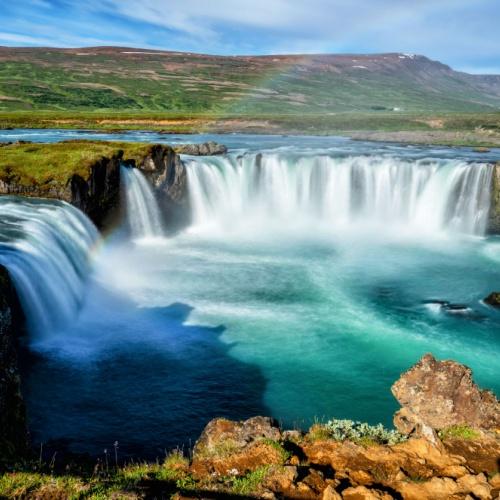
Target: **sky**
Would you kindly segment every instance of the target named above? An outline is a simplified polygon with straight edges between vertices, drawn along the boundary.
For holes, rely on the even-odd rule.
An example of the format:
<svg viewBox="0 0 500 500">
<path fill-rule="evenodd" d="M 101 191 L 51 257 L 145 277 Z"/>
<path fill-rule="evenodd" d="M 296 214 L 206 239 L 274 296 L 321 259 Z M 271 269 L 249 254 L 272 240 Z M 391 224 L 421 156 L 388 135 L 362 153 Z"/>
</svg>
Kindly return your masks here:
<svg viewBox="0 0 500 500">
<path fill-rule="evenodd" d="M 422 54 L 450 65 L 455 69 L 475 73 L 500 74 L 500 0 L 0 0 L 0 45 L 27 46 L 79 47 L 109 45 L 228 55 L 294 53 L 365 53 L 398 52 Z"/>
</svg>

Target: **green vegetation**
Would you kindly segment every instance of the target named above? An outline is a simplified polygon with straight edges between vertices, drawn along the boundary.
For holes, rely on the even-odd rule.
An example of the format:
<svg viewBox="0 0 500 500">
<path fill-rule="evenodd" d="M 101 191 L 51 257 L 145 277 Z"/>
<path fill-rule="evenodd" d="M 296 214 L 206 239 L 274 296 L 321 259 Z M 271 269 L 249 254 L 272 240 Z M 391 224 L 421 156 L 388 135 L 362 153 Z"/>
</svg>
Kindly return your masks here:
<svg viewBox="0 0 500 500">
<path fill-rule="evenodd" d="M 169 133 L 234 132 L 289 134 L 353 135 L 361 139 L 367 138 L 365 132 L 384 132 L 376 140 L 484 147 L 500 146 L 500 79 L 457 73 L 442 64 L 423 57 L 409 57 L 400 54 L 248 57 L 225 57 L 118 48 L 58 49 L 0 48 L 0 128 L 62 128 L 116 131 L 145 129 Z M 407 131 L 407 136 L 396 135 Z"/>
<path fill-rule="evenodd" d="M 438 111 L 477 112 L 500 109 L 500 90 L 497 80 L 455 72 L 441 64 L 423 57 L 408 57 L 400 54 L 352 55 L 241 57 L 226 57 L 107 47 L 79 49 L 17 49 L 1 48 L 0 53 L 0 109 L 7 111 L 28 110 L 130 110 L 179 112 L 184 114 L 204 112 L 216 113 L 257 114 L 356 112 L 434 112 Z"/>
<path fill-rule="evenodd" d="M 239 114 L 212 112 L 208 113 L 137 112 L 66 111 L 0 112 L 0 129 L 17 128 L 49 128 L 104 130 L 108 132 L 117 132 L 129 130 L 148 130 L 167 133 L 240 132 L 274 134 L 346 135 L 361 139 L 389 140 L 430 144 L 467 145 L 478 147 L 500 147 L 500 113 L 399 113 L 377 112 L 307 113 L 267 114 L 245 113 Z"/>
<path fill-rule="evenodd" d="M 222 477 L 195 479 L 189 471 L 189 460 L 177 450 L 166 457 L 163 463 L 145 463 L 131 464 L 120 467 L 109 467 L 108 471 L 96 469 L 82 474 L 65 473 L 60 475 L 42 467 L 43 471 L 38 471 L 38 463 L 21 471 L 0 473 L 0 498 L 12 499 L 23 498 L 66 498 L 72 500 L 98 500 L 110 498 L 143 498 L 144 494 L 148 498 L 167 498 L 177 492 L 187 492 L 195 490 L 216 489 L 242 495 L 248 495 L 257 491 L 269 473 L 271 466 L 262 466 L 239 476 L 230 475 Z"/>
<path fill-rule="evenodd" d="M 97 468 L 75 474 L 70 472 L 58 475 L 48 465 L 36 463 L 29 466 L 19 467 L 20 471 L 0 473 L 0 498 L 25 498 L 34 496 L 38 498 L 67 498 L 73 500 L 85 499 L 96 500 L 106 499 L 111 497 L 122 498 L 129 497 L 136 498 L 135 494 L 144 491 L 159 491 L 170 495 L 176 491 L 186 491 L 196 487 L 196 483 L 189 473 L 189 460 L 177 450 L 167 456 L 162 463 L 147 463 L 129 464 L 122 467 L 106 467 L 106 470 Z"/>
<path fill-rule="evenodd" d="M 268 475 L 270 470 L 270 466 L 261 466 L 243 476 L 230 478 L 230 483 L 232 492 L 241 495 L 247 495 L 253 492 L 256 492 Z"/>
<path fill-rule="evenodd" d="M 317 424 L 313 425 L 309 432 L 308 436 L 312 441 L 329 439 L 339 441 L 343 441 L 348 440 L 366 446 L 378 444 L 383 444 L 394 445 L 405 441 L 407 437 L 394 430 L 387 429 L 381 424 L 374 426 L 364 423 L 350 420 L 332 419 L 323 424 Z"/>
<path fill-rule="evenodd" d="M 471 440 L 479 438 L 480 436 L 479 432 L 469 426 L 465 424 L 455 425 L 446 428 L 439 431 L 439 436 L 441 440 L 458 439 Z"/>
<path fill-rule="evenodd" d="M 280 455 L 282 464 L 286 463 L 290 458 L 291 458 L 292 454 L 284 448 L 282 444 L 277 441 L 268 438 L 264 438 L 261 442 L 275 449 Z"/>
<path fill-rule="evenodd" d="M 61 143 L 47 144 L 13 144 L 0 147 L 0 180 L 28 186 L 36 185 L 49 188 L 54 185 L 64 185 L 72 175 L 77 174 L 84 178 L 88 178 L 90 166 L 104 157 L 110 158 L 123 154 L 123 158 L 138 161 L 146 156 L 152 145 L 137 143 L 86 141 L 66 141 Z"/>
</svg>

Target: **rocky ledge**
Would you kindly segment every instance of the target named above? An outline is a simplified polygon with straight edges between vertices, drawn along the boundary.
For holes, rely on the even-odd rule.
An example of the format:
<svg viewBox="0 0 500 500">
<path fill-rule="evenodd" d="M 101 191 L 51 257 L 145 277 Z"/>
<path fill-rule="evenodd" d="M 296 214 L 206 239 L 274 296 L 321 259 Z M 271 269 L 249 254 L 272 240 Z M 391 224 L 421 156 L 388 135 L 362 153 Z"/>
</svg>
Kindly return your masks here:
<svg viewBox="0 0 500 500">
<path fill-rule="evenodd" d="M 473 381 L 470 369 L 453 361 L 438 361 L 428 353 L 394 384 L 391 390 L 403 407 L 396 413 L 395 420 L 398 431 L 347 420 L 332 420 L 314 425 L 306 432 L 297 429 L 284 431 L 274 419 L 260 416 L 237 422 L 218 417 L 209 422 L 188 457 L 178 450 L 167 455 L 161 463 L 147 464 L 130 464 L 115 468 L 99 462 L 88 476 L 58 476 L 50 469 L 44 474 L 29 472 L 14 472 L 0 477 L 0 485 L 6 485 L 1 493 L 7 498 L 19 498 L 19 492 L 30 492 L 22 498 L 94 498 L 92 493 L 99 492 L 99 498 L 137 498 L 212 499 L 229 498 L 352 500 L 479 500 L 498 499 L 500 492 L 499 458 L 500 454 L 499 403 L 491 392 L 480 390 Z"/>
<path fill-rule="evenodd" d="M 227 153 L 227 147 L 221 144 L 217 143 L 213 141 L 209 141 L 201 144 L 188 144 L 176 146 L 174 148 L 177 154 L 183 154 L 195 156 L 205 156 L 218 155 Z"/>
<path fill-rule="evenodd" d="M 470 369 L 453 361 L 438 361 L 428 353 L 394 384 L 391 390 L 403 407 L 395 414 L 395 425 L 399 432 L 349 421 L 337 420 L 315 425 L 306 433 L 296 430 L 283 431 L 272 418 L 255 417 L 240 423 L 217 418 L 209 423 L 195 446 L 191 463 L 184 465 L 184 471 L 195 483 L 228 492 L 233 488 L 252 484 L 252 495 L 260 498 L 345 499 L 353 500 L 398 499 L 422 500 L 427 499 L 496 499 L 500 492 L 499 458 L 500 454 L 500 405 L 493 393 L 480 390 L 472 379 Z M 200 498 L 184 493 L 182 498 Z"/>
<path fill-rule="evenodd" d="M 186 211 L 181 209 L 185 198 L 186 174 L 180 158 L 171 147 L 164 145 L 94 141 L 65 141 L 60 143 L 50 144 L 16 143 L 3 146 L 0 161 L 0 195 L 16 195 L 34 197 L 59 199 L 72 204 L 85 212 L 100 229 L 111 224 L 120 215 L 120 164 L 141 169 L 154 185 L 166 217 L 175 220 L 181 220 Z"/>
</svg>

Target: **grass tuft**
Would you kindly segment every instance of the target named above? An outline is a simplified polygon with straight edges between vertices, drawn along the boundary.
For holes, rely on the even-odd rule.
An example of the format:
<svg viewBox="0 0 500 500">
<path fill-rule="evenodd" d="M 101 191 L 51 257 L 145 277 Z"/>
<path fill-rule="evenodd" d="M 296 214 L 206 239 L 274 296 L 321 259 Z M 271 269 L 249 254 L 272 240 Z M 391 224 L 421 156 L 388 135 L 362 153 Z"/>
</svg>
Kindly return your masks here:
<svg viewBox="0 0 500 500">
<path fill-rule="evenodd" d="M 465 424 L 460 424 L 458 425 L 453 425 L 441 430 L 438 434 L 441 440 L 456 439 L 460 439 L 471 440 L 479 438 L 480 436 L 479 432 L 469 426 Z"/>
<path fill-rule="evenodd" d="M 252 471 L 241 477 L 236 477 L 231 479 L 231 490 L 236 494 L 243 495 L 247 495 L 251 493 L 255 493 L 259 488 L 268 475 L 270 470 L 270 466 L 262 466 Z"/>
</svg>

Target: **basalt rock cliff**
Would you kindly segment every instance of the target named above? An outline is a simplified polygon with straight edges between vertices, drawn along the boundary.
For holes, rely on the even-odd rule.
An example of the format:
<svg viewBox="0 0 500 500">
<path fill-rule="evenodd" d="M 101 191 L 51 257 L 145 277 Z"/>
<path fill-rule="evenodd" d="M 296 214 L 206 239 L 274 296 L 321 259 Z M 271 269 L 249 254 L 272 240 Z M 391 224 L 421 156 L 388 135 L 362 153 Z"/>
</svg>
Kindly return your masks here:
<svg viewBox="0 0 500 500">
<path fill-rule="evenodd" d="M 151 149 L 148 155 L 143 158 L 138 162 L 131 160 L 124 161 L 125 164 L 140 169 L 146 176 L 152 185 L 156 193 L 158 202 L 167 226 L 172 229 L 184 226 L 188 221 L 188 210 L 186 210 L 186 201 L 187 179 L 186 170 L 179 156 L 172 148 L 162 145 L 155 145 Z"/>
<path fill-rule="evenodd" d="M 494 167 L 492 178 L 491 195 L 491 203 L 488 227 L 488 231 L 492 234 L 500 234 L 500 163 L 498 161 Z"/>
<path fill-rule="evenodd" d="M 101 229 L 111 226 L 120 216 L 122 209 L 120 183 L 120 168 L 121 164 L 142 170 L 153 184 L 166 220 L 171 223 L 182 224 L 187 217 L 184 209 L 186 184 L 186 174 L 185 169 L 179 157 L 171 147 L 164 145 L 144 146 L 144 152 L 139 155 L 129 156 L 126 151 L 116 149 L 111 155 L 98 158 L 86 168 L 80 169 L 76 172 L 70 172 L 65 176 L 41 181 L 21 179 L 21 175 L 7 164 L 0 178 L 0 195 L 15 195 L 31 197 L 59 199 L 68 202 L 80 209 Z M 92 152 L 92 143 L 69 141 L 68 148 L 80 147 L 84 151 Z M 26 159 L 30 160 L 30 155 L 26 152 Z M 59 165 L 55 164 L 53 168 L 57 171 Z"/>
<path fill-rule="evenodd" d="M 20 326 L 22 322 L 20 309 L 15 292 L 6 269 L 0 265 L 0 469 L 3 462 L 23 456 L 28 451 L 28 437 L 25 416 L 25 410 L 20 388 L 20 382 L 17 355 L 17 345 Z"/>
</svg>

